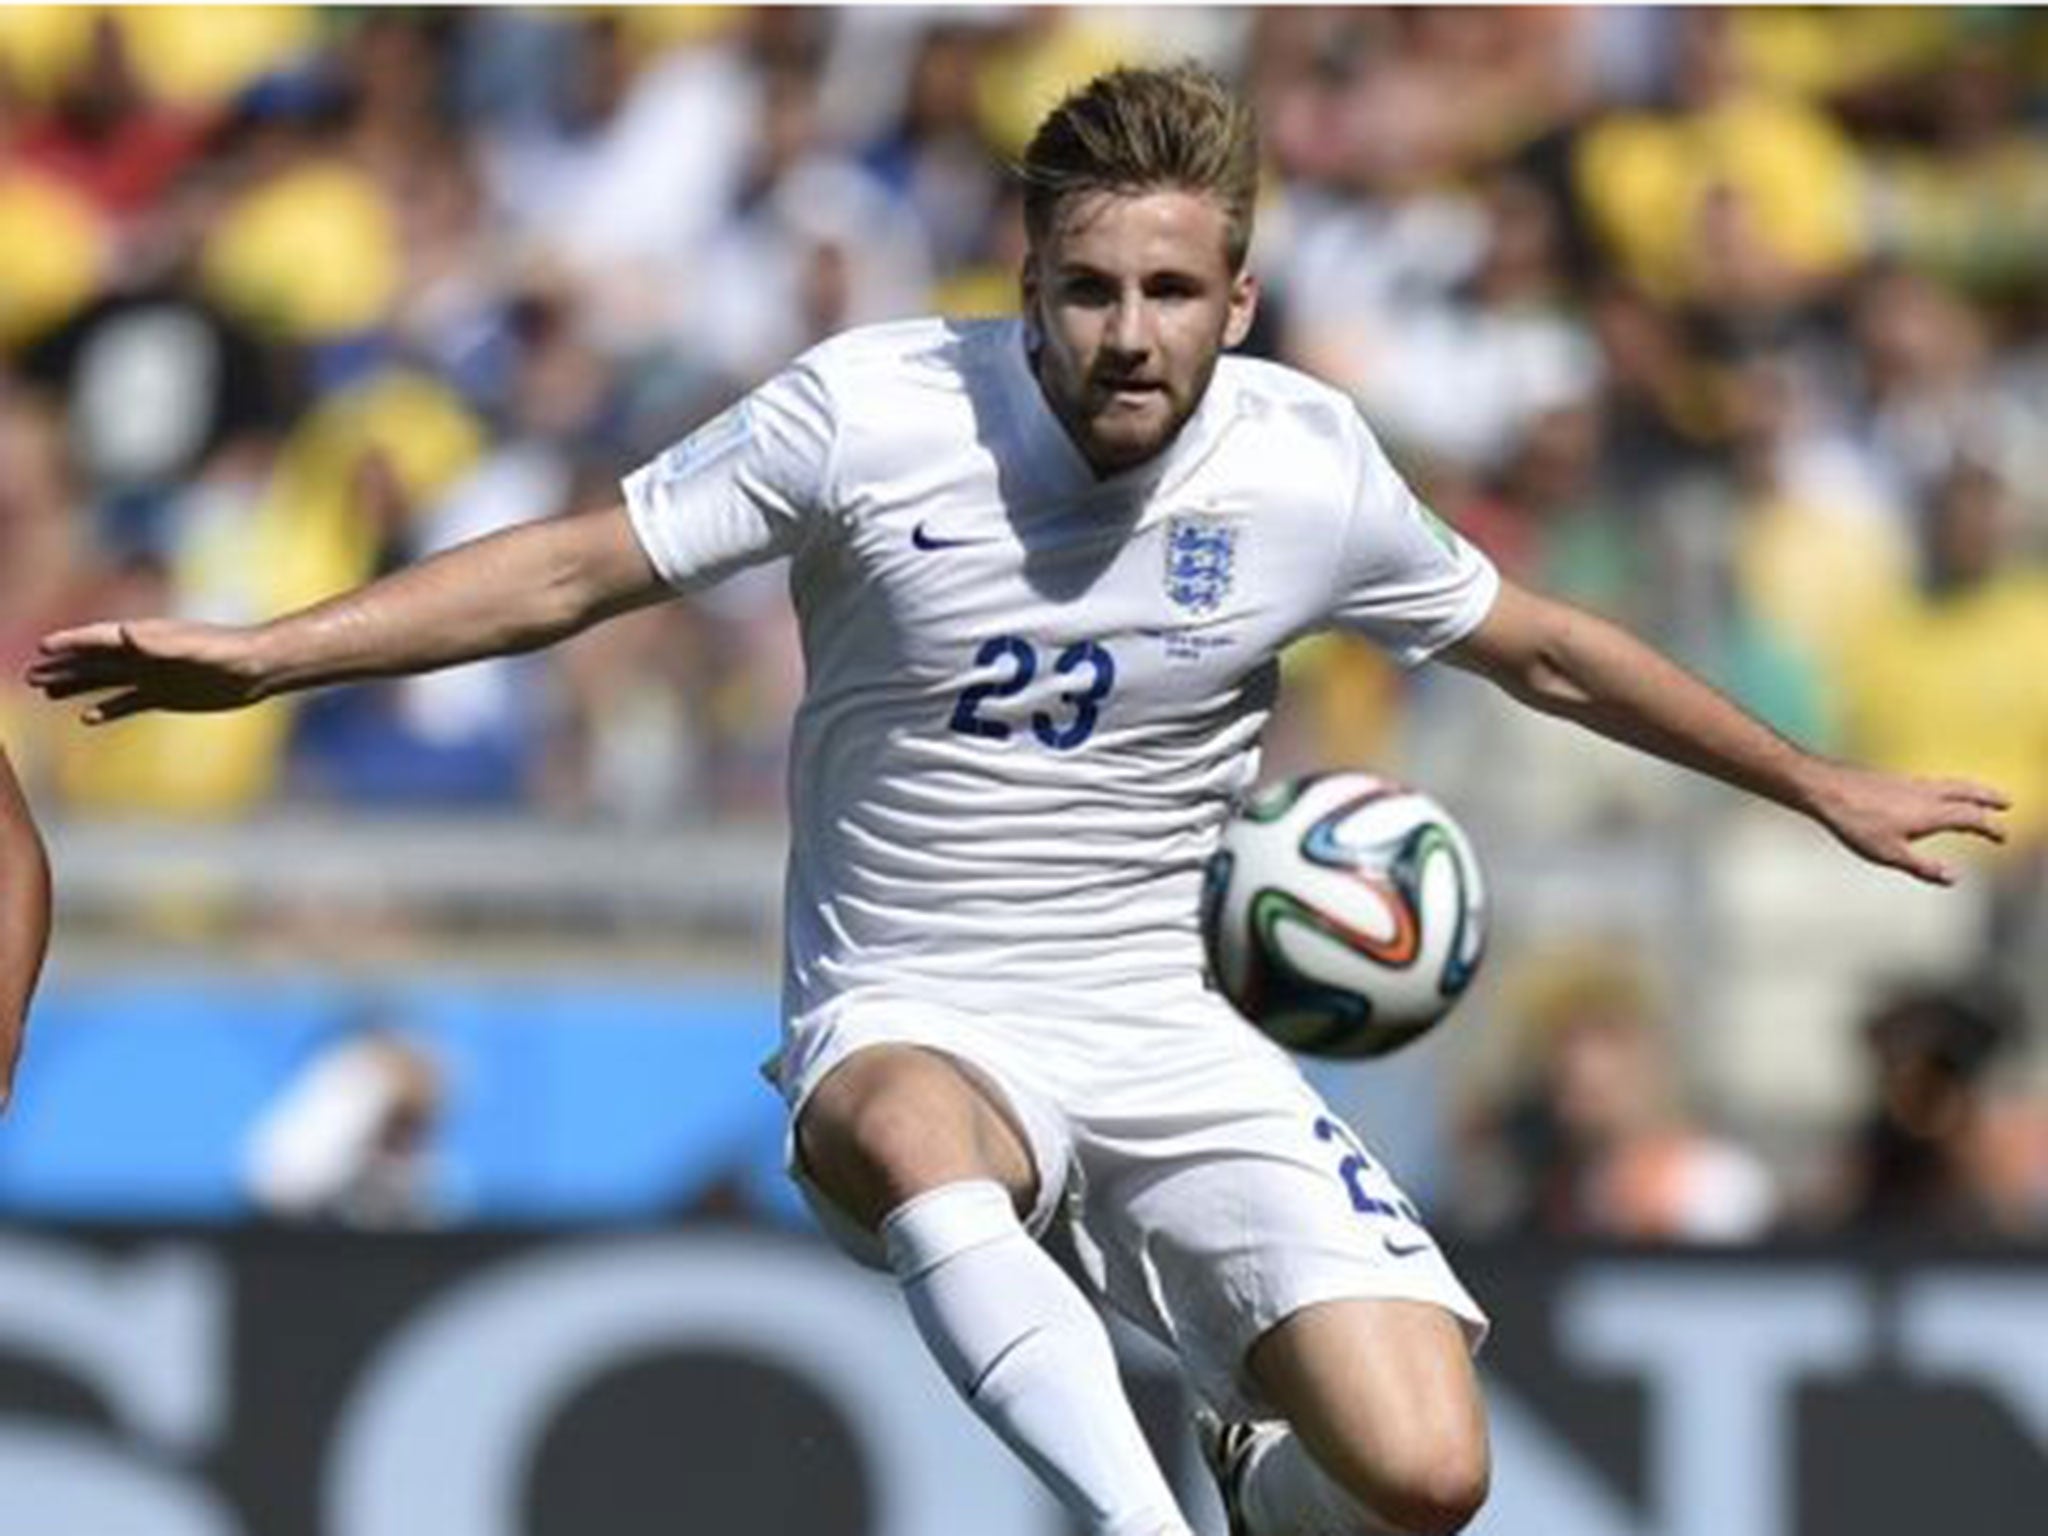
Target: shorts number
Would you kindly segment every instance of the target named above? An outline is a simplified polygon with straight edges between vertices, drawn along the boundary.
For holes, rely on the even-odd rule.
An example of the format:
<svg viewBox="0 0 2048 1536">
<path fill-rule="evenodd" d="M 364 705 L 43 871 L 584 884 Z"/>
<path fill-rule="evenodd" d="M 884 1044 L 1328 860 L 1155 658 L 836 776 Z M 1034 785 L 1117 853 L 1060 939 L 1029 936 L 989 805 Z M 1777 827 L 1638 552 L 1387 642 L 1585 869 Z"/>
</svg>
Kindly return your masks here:
<svg viewBox="0 0 2048 1536">
<path fill-rule="evenodd" d="M 1318 1140 L 1335 1145 L 1343 1154 L 1338 1166 L 1338 1173 L 1344 1184 L 1353 1206 L 1360 1214 L 1373 1215 L 1420 1224 L 1420 1213 L 1406 1198 L 1396 1194 L 1392 1200 L 1379 1199 L 1366 1188 L 1366 1179 L 1375 1172 L 1375 1164 L 1348 1128 L 1330 1117 L 1322 1116 L 1315 1121 L 1314 1129 Z"/>
<path fill-rule="evenodd" d="M 1044 710 L 1034 711 L 1030 718 L 1032 733 L 1041 744 L 1058 752 L 1076 749 L 1091 736 L 1098 722 L 1100 707 L 1115 686 L 1116 668 L 1111 653 L 1095 641 L 1080 641 L 1065 648 L 1053 662 L 1053 672 L 1065 678 L 1086 672 L 1085 685 L 1063 689 L 1059 699 L 1071 716 Z M 976 669 L 1002 665 L 1009 669 L 1005 675 L 972 683 L 960 692 L 948 724 L 953 731 L 994 741 L 1009 738 L 1011 724 L 980 713 L 985 700 L 1011 698 L 1028 687 L 1037 670 L 1037 653 L 1029 642 L 1010 635 L 984 641 L 973 659 Z"/>
</svg>

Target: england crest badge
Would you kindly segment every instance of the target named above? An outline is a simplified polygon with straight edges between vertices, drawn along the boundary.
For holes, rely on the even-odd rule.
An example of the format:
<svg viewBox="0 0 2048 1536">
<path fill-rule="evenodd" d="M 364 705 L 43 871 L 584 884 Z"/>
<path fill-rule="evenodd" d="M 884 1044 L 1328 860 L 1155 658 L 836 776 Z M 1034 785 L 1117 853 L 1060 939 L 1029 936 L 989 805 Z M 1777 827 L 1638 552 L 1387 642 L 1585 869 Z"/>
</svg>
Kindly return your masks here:
<svg viewBox="0 0 2048 1536">
<path fill-rule="evenodd" d="M 1164 583 L 1167 594 L 1176 606 L 1192 614 L 1207 615 L 1220 608 L 1232 586 L 1237 529 L 1221 518 L 1194 516 L 1172 517 L 1167 523 Z"/>
</svg>

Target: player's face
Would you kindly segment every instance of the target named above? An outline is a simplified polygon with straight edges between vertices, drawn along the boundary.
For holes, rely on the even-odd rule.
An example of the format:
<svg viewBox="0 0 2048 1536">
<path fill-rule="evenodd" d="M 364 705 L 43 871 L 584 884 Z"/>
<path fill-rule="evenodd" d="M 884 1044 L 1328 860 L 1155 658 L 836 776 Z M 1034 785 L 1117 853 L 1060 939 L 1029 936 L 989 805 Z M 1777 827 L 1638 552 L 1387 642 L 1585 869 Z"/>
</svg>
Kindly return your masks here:
<svg viewBox="0 0 2048 1536">
<path fill-rule="evenodd" d="M 1143 462 L 1168 446 L 1200 402 L 1222 349 L 1241 341 L 1250 327 L 1256 299 L 1256 281 L 1227 260 L 1227 217 L 1219 201 L 1204 193 L 1166 189 L 1133 194 L 1087 193 L 1063 201 L 1051 229 L 1029 254 L 1024 271 L 1025 312 L 1037 340 L 1036 369 L 1045 398 L 1096 471 L 1112 473 Z"/>
</svg>

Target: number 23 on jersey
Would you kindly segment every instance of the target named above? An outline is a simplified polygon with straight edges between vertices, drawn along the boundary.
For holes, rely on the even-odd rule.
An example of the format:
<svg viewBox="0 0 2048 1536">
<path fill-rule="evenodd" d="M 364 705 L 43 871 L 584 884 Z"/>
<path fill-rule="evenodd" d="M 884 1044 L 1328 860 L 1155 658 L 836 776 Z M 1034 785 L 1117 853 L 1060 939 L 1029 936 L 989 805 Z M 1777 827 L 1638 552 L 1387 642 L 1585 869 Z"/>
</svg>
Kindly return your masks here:
<svg viewBox="0 0 2048 1536">
<path fill-rule="evenodd" d="M 1116 665 L 1110 652 L 1096 641 L 1084 640 L 1065 646 L 1050 662 L 1054 675 L 1071 684 L 1059 693 L 1059 708 L 1032 710 L 1026 722 L 1004 719 L 1003 703 L 1028 689 L 1037 673 L 1040 653 L 1030 641 L 1014 636 L 996 636 L 984 642 L 974 655 L 974 669 L 993 673 L 966 685 L 958 694 L 948 725 L 954 732 L 992 740 L 1006 740 L 1014 729 L 1026 727 L 1041 745 L 1059 752 L 1080 747 L 1095 730 L 1102 707 L 1116 684 Z"/>
</svg>

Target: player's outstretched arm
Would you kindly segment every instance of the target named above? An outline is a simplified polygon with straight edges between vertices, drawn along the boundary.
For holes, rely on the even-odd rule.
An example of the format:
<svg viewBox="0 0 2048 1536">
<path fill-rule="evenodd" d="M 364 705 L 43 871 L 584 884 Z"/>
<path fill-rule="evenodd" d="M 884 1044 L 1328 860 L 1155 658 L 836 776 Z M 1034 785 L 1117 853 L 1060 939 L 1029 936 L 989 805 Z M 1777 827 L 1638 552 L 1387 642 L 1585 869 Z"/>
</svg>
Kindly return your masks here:
<svg viewBox="0 0 2048 1536">
<path fill-rule="evenodd" d="M 197 712 L 233 709 L 285 692 L 342 681 L 422 672 L 466 661 L 541 648 L 614 614 L 669 594 L 638 542 L 623 506 L 528 524 L 459 546 L 353 591 L 267 623 L 237 627 L 168 619 L 97 622 L 46 636 L 26 680 L 53 700 L 88 694 L 104 694 L 83 715 L 93 725 L 150 710 Z"/>
<path fill-rule="evenodd" d="M 1492 611 L 1476 630 L 1444 653 L 1446 660 L 1487 677 L 1534 707 L 1810 815 L 1860 856 L 1936 884 L 1952 884 L 1956 871 L 1917 848 L 1917 842 L 1937 832 L 1963 832 L 2001 843 L 2005 835 L 1998 814 L 2009 807 L 2007 797 L 1990 787 L 1960 779 L 1922 779 L 1872 771 L 1806 753 L 1648 645 L 1594 615 L 1504 582 Z"/>
<path fill-rule="evenodd" d="M 43 844 L 4 750 L 0 748 L 0 1110 L 4 1110 L 12 1095 L 15 1072 L 22 1049 L 28 1009 L 47 946 L 50 917 L 50 875 Z"/>
</svg>

